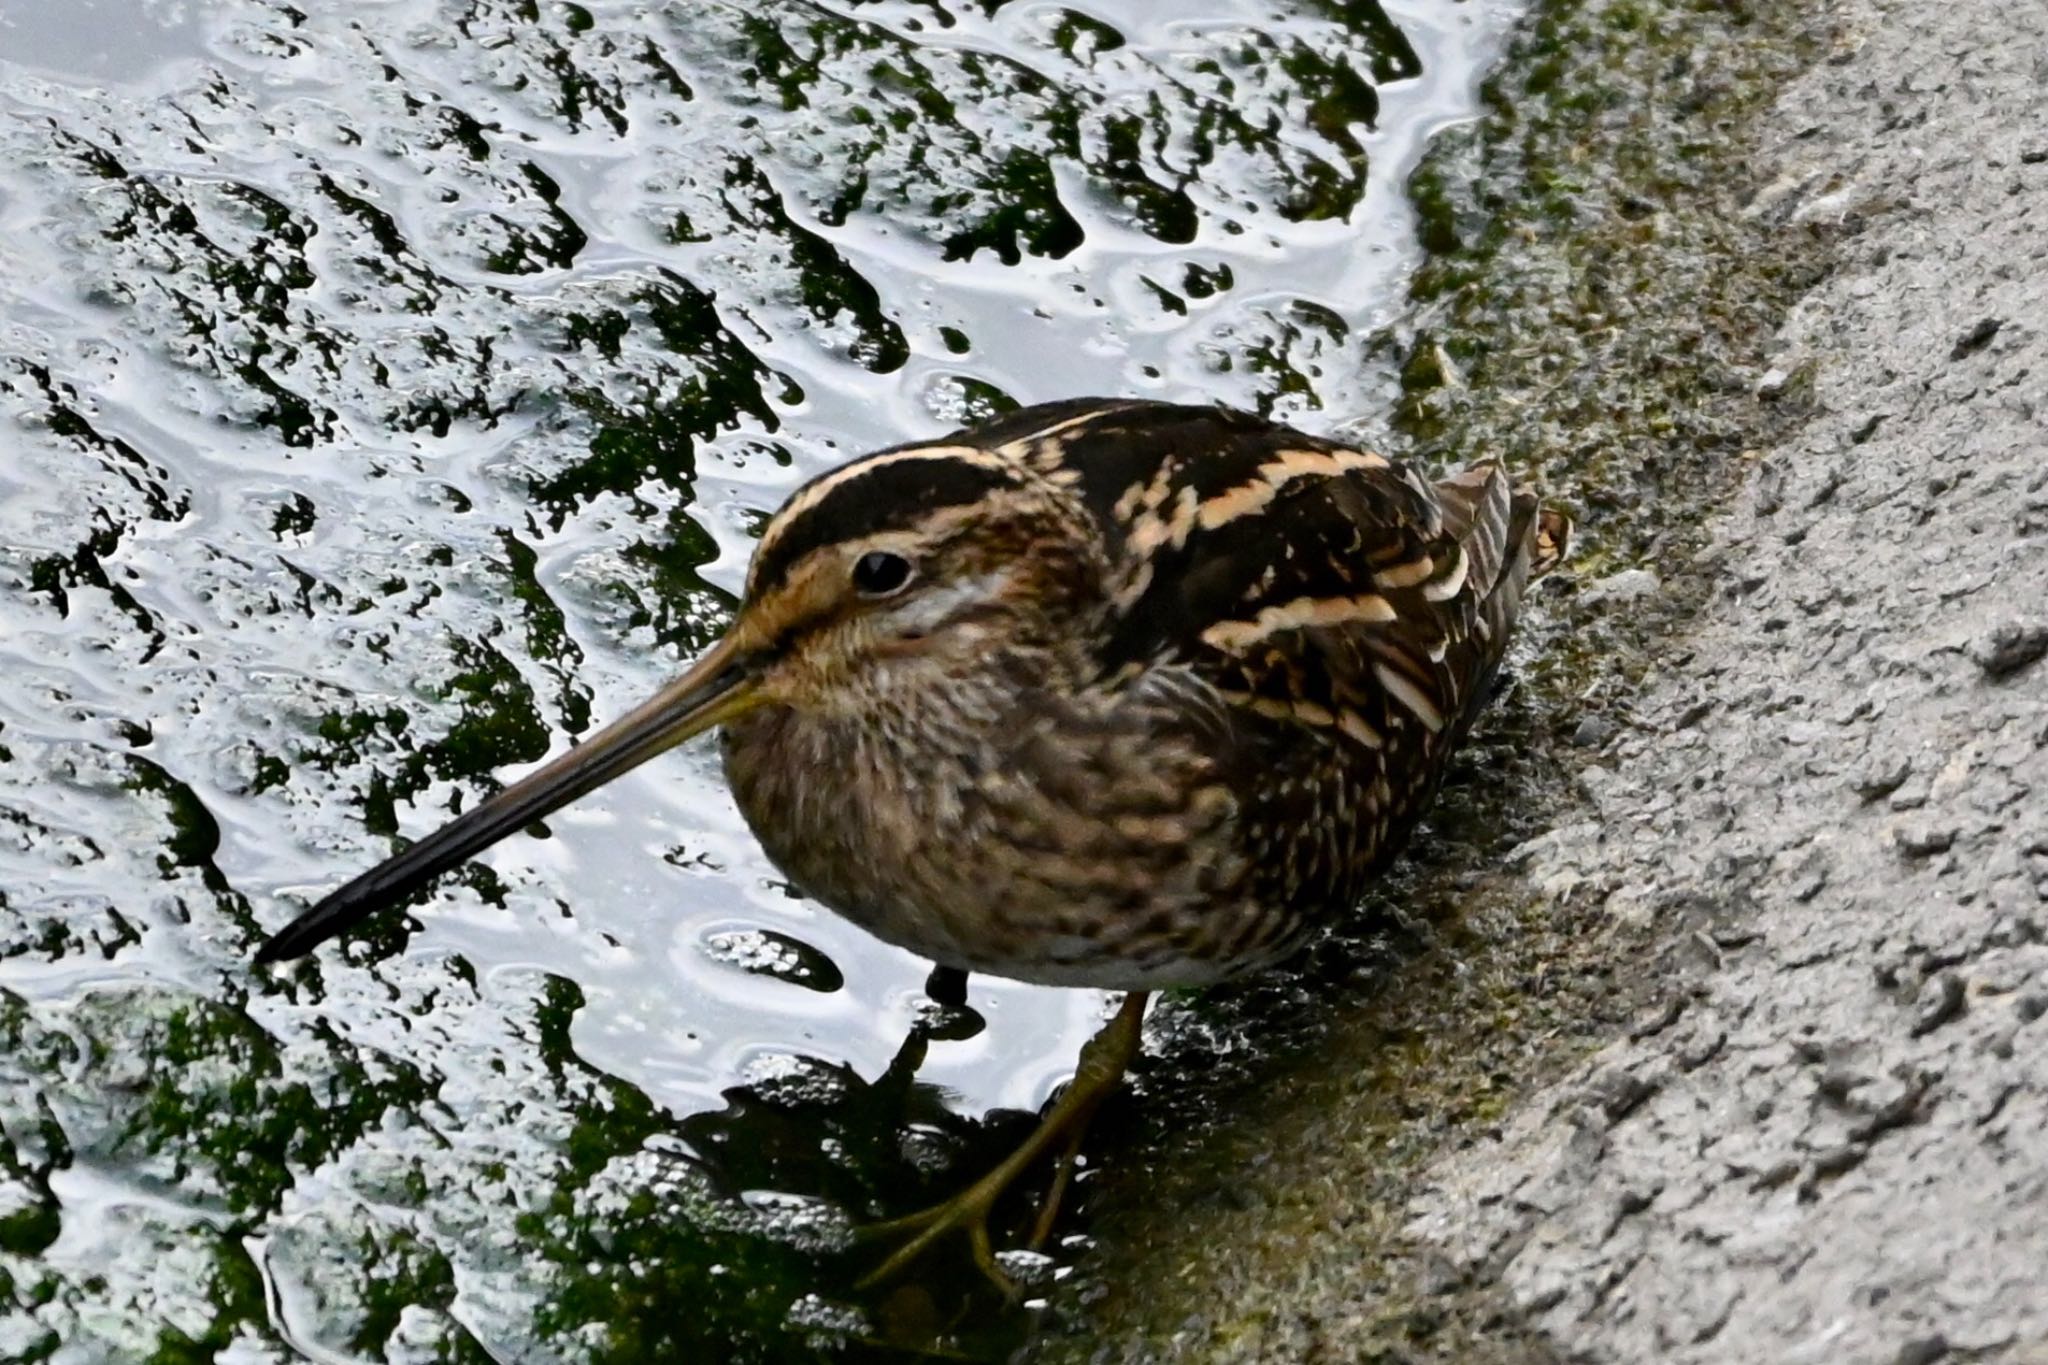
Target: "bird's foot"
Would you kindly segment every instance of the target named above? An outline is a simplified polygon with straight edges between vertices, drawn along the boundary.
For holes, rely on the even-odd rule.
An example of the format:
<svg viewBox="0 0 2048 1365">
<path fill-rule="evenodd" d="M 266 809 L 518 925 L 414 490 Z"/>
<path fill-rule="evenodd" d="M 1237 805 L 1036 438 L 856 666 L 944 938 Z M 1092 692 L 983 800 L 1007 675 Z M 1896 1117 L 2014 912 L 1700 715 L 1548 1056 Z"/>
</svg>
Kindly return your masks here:
<svg viewBox="0 0 2048 1365">
<path fill-rule="evenodd" d="M 994 1258 L 987 1222 L 991 1208 L 1010 1181 L 1010 1172 L 1000 1167 L 952 1199 L 914 1214 L 861 1228 L 862 1239 L 908 1238 L 881 1265 L 857 1282 L 860 1289 L 870 1289 L 900 1275 L 939 1240 L 954 1232 L 965 1232 L 977 1268 L 1008 1298 L 1016 1298 L 1016 1286 Z"/>
<path fill-rule="evenodd" d="M 1030 1137 L 1011 1156 L 953 1199 L 906 1217 L 863 1228 L 863 1238 L 909 1237 L 875 1270 L 857 1282 L 865 1290 L 898 1276 L 945 1235 L 966 1232 L 977 1267 L 1008 1297 L 1016 1297 L 1016 1287 L 995 1259 L 986 1222 L 997 1199 L 1036 1160 L 1064 1137 L 1065 1143 L 1055 1178 L 1040 1209 L 1029 1244 L 1034 1250 L 1047 1240 L 1069 1182 L 1081 1140 L 1097 1107 L 1119 1084 L 1140 1043 L 1145 993 L 1129 994 L 1115 1017 L 1084 1047 L 1076 1075 Z"/>
</svg>

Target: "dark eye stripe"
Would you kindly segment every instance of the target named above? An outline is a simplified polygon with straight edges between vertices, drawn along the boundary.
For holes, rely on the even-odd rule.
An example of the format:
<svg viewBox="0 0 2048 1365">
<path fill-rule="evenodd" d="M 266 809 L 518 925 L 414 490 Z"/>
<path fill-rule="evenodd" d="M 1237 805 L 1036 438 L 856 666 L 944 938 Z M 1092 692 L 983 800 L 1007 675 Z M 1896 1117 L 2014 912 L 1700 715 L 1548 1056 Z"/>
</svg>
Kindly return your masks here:
<svg viewBox="0 0 2048 1365">
<path fill-rule="evenodd" d="M 978 502 L 999 489 L 1017 486 L 1018 475 L 987 461 L 939 454 L 923 459 L 877 457 L 872 471 L 854 465 L 828 474 L 815 483 L 831 482 L 821 496 L 808 497 L 802 488 L 767 530 L 750 573 L 749 593 L 754 596 L 779 586 L 798 562 L 822 547 L 862 540 L 880 533 L 915 528 L 937 509 Z"/>
</svg>

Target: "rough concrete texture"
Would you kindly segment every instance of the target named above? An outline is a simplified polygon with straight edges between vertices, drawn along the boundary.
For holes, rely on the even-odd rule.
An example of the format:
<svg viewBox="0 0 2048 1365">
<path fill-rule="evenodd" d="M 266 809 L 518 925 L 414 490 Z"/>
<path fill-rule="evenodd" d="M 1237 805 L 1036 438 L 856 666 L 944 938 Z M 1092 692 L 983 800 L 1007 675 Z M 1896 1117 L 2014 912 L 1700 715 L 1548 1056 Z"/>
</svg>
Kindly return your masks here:
<svg viewBox="0 0 2048 1365">
<path fill-rule="evenodd" d="M 1632 721 L 1581 778 L 1591 813 L 1526 847 L 1522 861 L 1534 883 L 1671 936 L 1673 961 L 1693 960 L 1635 1030 L 1517 1111 L 1498 1135 L 1435 1169 L 1408 1229 L 1446 1254 L 1452 1278 L 1495 1281 L 1560 1356 L 1579 1361 L 1899 1362 L 2048 1359 L 2048 660 L 2048 74 L 2048 9 L 1973 1 L 1842 0 L 1838 49 L 1785 91 L 1772 117 L 1756 216 L 1841 230 L 1842 266 L 1797 308 L 1762 391 L 1812 410 L 1795 437 L 1756 458 L 1746 498 L 1695 560 L 1662 566 L 1663 579 L 1707 575 L 1717 591 L 1695 628 L 1637 699 Z"/>
</svg>

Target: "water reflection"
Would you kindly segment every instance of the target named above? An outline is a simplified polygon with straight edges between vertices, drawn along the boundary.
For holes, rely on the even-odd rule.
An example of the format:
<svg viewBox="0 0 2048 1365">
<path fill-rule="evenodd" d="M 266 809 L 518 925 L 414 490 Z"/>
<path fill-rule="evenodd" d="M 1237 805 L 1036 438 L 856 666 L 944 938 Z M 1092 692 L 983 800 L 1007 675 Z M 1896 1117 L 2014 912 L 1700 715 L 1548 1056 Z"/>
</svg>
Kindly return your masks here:
<svg viewBox="0 0 2048 1365">
<path fill-rule="evenodd" d="M 395 920 L 273 982 L 242 970 L 256 931 L 654 688 L 717 631 L 764 510 L 826 463 L 1013 404 L 1094 391 L 1215 398 L 1330 425 L 1376 406 L 1361 338 L 1393 311 L 1412 246 L 1398 185 L 1423 136 L 1461 116 L 1506 5 L 1236 4 L 550 4 L 400 0 L 371 9 L 210 0 L 82 27 L 0 0 L 0 1110 L 0 1272 L 33 1290 L 0 1315 L 7 1347 L 142 1355 L 175 1341 L 396 1359 L 640 1359 L 689 1348 L 803 1356 L 817 1340 L 928 1339 L 987 1354 L 1018 1327 L 959 1307 L 978 1286 L 943 1279 L 861 1301 L 850 1223 L 942 1195 L 1019 1134 L 981 1115 L 1041 1104 L 1103 1012 L 1099 997 L 976 979 L 964 1015 L 926 999 L 925 969 L 794 896 L 752 845 L 703 747 L 667 758 L 502 848 Z"/>
</svg>

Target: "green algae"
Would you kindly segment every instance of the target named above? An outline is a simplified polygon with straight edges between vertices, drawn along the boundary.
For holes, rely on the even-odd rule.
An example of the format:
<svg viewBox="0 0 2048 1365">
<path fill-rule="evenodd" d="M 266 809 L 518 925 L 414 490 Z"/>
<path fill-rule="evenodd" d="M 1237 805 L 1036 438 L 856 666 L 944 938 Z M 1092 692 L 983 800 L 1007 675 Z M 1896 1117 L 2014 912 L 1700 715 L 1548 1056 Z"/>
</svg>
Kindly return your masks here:
<svg viewBox="0 0 2048 1365">
<path fill-rule="evenodd" d="M 87 1074 L 123 1071 L 118 1086 L 127 1095 L 128 1116 L 104 1152 L 112 1157 L 134 1149 L 161 1160 L 162 1178 L 185 1188 L 210 1190 L 232 1212 L 246 1217 L 275 1209 L 297 1171 L 316 1166 L 356 1140 L 392 1108 L 417 1111 L 433 1094 L 426 1077 L 403 1058 L 379 1055 L 374 1072 L 360 1065 L 333 1075 L 325 1086 L 286 1077 L 276 1040 L 242 1013 L 207 1000 L 178 1001 L 128 996 L 90 999 L 78 1019 L 91 1043 L 85 1062 Z M 144 1058 L 139 1074 L 125 1074 L 127 1058 Z M 335 1038 L 331 1042 L 344 1055 L 357 1050 Z"/>
<path fill-rule="evenodd" d="M 61 1125 L 45 1107 L 39 1113 L 24 1116 L 18 1134 L 0 1131 L 0 1220 L 0 1253 L 24 1263 L 55 1241 L 61 1227 L 61 1211 L 50 1185 L 50 1173 L 69 1164 L 72 1155 Z M 0 990 L 0 1046 L 10 1058 L 32 1058 L 32 1066 L 49 1067 L 65 1064 L 72 1056 L 67 1040 L 42 1036 L 30 1020 L 27 1003 L 18 996 Z M 12 1277 L 0 1263 L 0 1301 L 8 1297 Z"/>
<path fill-rule="evenodd" d="M 203 1298 L 212 1308 L 210 1320 L 194 1334 L 178 1324 L 167 1326 L 146 1358 L 147 1365 L 210 1365 L 237 1339 L 269 1337 L 261 1272 L 239 1244 L 209 1230 L 199 1234 L 210 1253 L 212 1266 L 206 1277 Z"/>
</svg>

